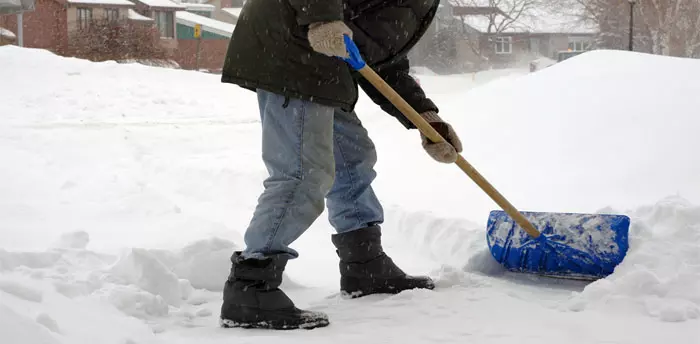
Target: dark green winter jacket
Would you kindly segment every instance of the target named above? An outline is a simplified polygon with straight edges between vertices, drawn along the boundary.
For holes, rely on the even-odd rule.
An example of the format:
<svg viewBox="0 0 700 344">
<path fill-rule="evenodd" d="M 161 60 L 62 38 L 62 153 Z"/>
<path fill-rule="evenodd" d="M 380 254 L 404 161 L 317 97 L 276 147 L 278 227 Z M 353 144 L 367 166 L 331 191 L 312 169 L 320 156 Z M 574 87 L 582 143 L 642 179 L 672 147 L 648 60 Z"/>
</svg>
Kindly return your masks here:
<svg viewBox="0 0 700 344">
<path fill-rule="evenodd" d="M 353 38 L 367 63 L 412 106 L 419 112 L 438 109 L 409 74 L 408 52 L 424 34 L 434 17 L 439 0 L 248 0 L 243 8 L 230 41 L 222 73 L 222 82 L 237 84 L 252 91 L 259 88 L 289 97 L 311 101 L 352 111 L 358 99 L 358 84 L 375 103 L 388 113 L 396 117 L 408 128 L 415 128 L 411 123 L 365 80 L 342 60 L 314 52 L 307 41 L 308 25 L 314 22 L 325 22 L 343 19 L 353 32 Z"/>
</svg>

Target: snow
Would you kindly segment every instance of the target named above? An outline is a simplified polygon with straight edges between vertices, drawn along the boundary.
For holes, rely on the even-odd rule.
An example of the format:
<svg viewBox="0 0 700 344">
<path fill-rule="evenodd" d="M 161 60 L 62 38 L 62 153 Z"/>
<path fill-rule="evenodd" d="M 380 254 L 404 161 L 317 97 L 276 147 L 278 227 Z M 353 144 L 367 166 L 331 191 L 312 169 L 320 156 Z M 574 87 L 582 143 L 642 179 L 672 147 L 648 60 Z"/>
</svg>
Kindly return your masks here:
<svg viewBox="0 0 700 344">
<path fill-rule="evenodd" d="M 419 75 L 422 84 L 463 139 L 465 157 L 520 210 L 624 213 L 632 219 L 629 254 L 610 277 L 592 283 L 546 278 L 506 272 L 488 255 L 484 223 L 495 204 L 456 167 L 435 163 L 421 150 L 418 132 L 405 130 L 362 95 L 357 112 L 378 147 L 376 191 L 385 204 L 384 248 L 409 273 L 429 273 L 439 288 L 348 300 L 337 297 L 337 257 L 330 241 L 331 230 L 324 215 L 293 245 L 302 255 L 287 266 L 283 287 L 300 306 L 329 313 L 331 326 L 311 331 L 265 332 L 217 328 L 222 286 L 229 272 L 231 252 L 243 246 L 243 236 L 266 174 L 259 157 L 260 142 L 257 106 L 254 93 L 220 82 L 218 75 L 113 62 L 96 63 L 56 56 L 46 51 L 6 46 L 0 48 L 4 82 L 0 84 L 0 318 L 0 338 L 10 343 L 92 344 L 269 343 L 433 343 L 660 343 L 697 344 L 700 309 L 700 161 L 694 156 L 700 140 L 696 133 L 699 84 L 676 82 L 681 77 L 700 78 L 700 68 L 694 60 L 609 51 L 588 52 L 534 73 L 523 70 L 503 70 L 451 76 Z"/>
<path fill-rule="evenodd" d="M 558 63 L 556 60 L 547 57 L 541 56 L 538 58 L 534 59 L 530 61 L 530 65 L 535 67 L 535 70 L 540 70 L 549 67 Z"/>
<path fill-rule="evenodd" d="M 241 16 L 240 15 L 242 10 L 242 8 L 238 7 L 234 7 L 232 8 L 222 8 L 221 10 L 237 18 Z"/>
<path fill-rule="evenodd" d="M 76 5 L 79 4 L 102 5 L 111 5 L 128 6 L 133 7 L 134 3 L 128 0 L 67 0 L 67 3 Z"/>
<path fill-rule="evenodd" d="M 16 35 L 11 31 L 7 29 L 0 27 L 0 37 L 7 39 L 11 39 L 12 40 L 16 39 Z"/>
<path fill-rule="evenodd" d="M 208 11 L 210 12 L 215 10 L 217 8 L 213 5 L 209 4 L 203 4 L 187 3 L 183 3 L 186 7 L 188 11 Z"/>
<path fill-rule="evenodd" d="M 177 23 L 187 25 L 192 27 L 197 24 L 201 24 L 203 30 L 207 31 L 228 37 L 232 35 L 235 25 L 220 21 L 210 18 L 193 13 L 182 11 L 176 12 L 176 17 Z"/>
<path fill-rule="evenodd" d="M 490 20 L 488 16 L 480 15 L 464 15 L 466 16 L 459 17 L 464 23 L 473 29 L 479 32 L 484 33 L 489 31 Z M 491 28 L 491 33 L 496 29 Z"/>
<path fill-rule="evenodd" d="M 570 305 L 574 310 L 579 311 L 583 308 L 601 307 L 601 304 L 618 304 L 624 307 L 636 307 L 641 312 L 668 322 L 676 322 L 700 318 L 700 207 L 691 204 L 686 200 L 678 196 L 665 199 L 652 206 L 642 207 L 631 213 L 638 221 L 631 231 L 635 235 L 630 239 L 633 244 L 627 259 L 620 264 L 615 273 L 607 279 L 598 281 L 573 298 Z"/>
<path fill-rule="evenodd" d="M 173 1 L 169 0 L 134 0 L 146 5 L 150 7 L 157 8 L 181 9 L 186 9 L 186 6 L 178 2 Z"/>
<path fill-rule="evenodd" d="M 149 17 L 144 16 L 132 9 L 128 9 L 128 18 L 129 20 L 138 21 L 150 22 L 154 21 L 154 19 Z"/>
</svg>

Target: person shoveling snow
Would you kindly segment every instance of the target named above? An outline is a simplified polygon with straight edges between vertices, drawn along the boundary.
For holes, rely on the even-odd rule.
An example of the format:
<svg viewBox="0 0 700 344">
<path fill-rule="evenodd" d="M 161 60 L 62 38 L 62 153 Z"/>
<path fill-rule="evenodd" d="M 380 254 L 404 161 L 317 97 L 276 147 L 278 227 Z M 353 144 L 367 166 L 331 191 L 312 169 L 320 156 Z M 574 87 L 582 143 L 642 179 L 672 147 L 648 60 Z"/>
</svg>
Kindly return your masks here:
<svg viewBox="0 0 700 344">
<path fill-rule="evenodd" d="M 414 288 L 433 289 L 434 284 L 430 278 L 406 275 L 382 250 L 379 225 L 383 222 L 382 207 L 371 188 L 376 158 L 373 144 L 354 112 L 357 90 L 351 70 L 340 64 L 341 59 L 362 76 L 359 82 L 373 101 L 398 119 L 409 129 L 419 128 L 424 149 L 438 162 L 454 163 L 504 210 L 491 212 L 488 227 L 489 247 L 494 258 L 509 270 L 566 278 L 593 280 L 608 276 L 626 255 L 630 218 L 624 215 L 535 212 L 521 213 L 461 156 L 461 143 L 452 127 L 437 115 L 438 109 L 410 75 L 406 53 L 420 38 L 434 16 L 436 2 L 430 8 L 414 4 L 409 11 L 384 2 L 351 6 L 344 19 L 338 4 L 295 3 L 300 9 L 278 12 L 279 18 L 270 18 L 265 1 L 246 7 L 245 24 L 234 31 L 221 79 L 257 91 L 263 129 L 263 159 L 270 174 L 245 236 L 247 248 L 232 255 L 233 268 L 225 285 L 220 320 L 224 327 L 311 328 L 329 325 L 327 314 L 301 310 L 279 289 L 282 273 L 288 260 L 299 255 L 287 246 L 301 236 L 322 212 L 327 197 L 331 223 L 338 233 L 331 237 L 340 258 L 341 293 L 355 297 L 377 293 L 395 293 Z M 279 36 L 292 37 L 290 41 L 280 45 Z M 268 26 L 276 22 L 285 23 L 281 26 Z M 352 41 L 357 31 L 358 44 Z M 376 47 L 393 47 L 385 50 Z"/>
<path fill-rule="evenodd" d="M 246 4 L 232 37 L 223 69 L 222 81 L 239 85 L 257 92 L 262 124 L 262 156 L 269 173 L 263 192 L 245 235 L 246 249 L 233 253 L 231 274 L 225 284 L 220 318 L 222 326 L 284 329 L 321 327 L 330 324 L 326 314 L 297 309 L 293 301 L 279 288 L 287 261 L 298 257 L 298 253 L 289 247 L 323 212 L 326 198 L 331 223 L 337 233 L 331 236 L 340 260 L 340 289 L 343 294 L 358 297 L 378 293 L 397 293 L 411 288 L 434 289 L 434 282 L 426 276 L 411 276 L 402 271 L 382 249 L 380 227 L 384 218 L 383 209 L 372 188 L 376 155 L 374 144 L 354 111 L 358 90 L 350 70 L 339 57 L 347 57 L 344 35 L 354 36 L 371 63 L 421 114 L 448 142 L 432 142 L 421 134 L 422 144 L 429 155 L 439 162 L 453 163 L 462 149 L 460 141 L 452 126 L 438 116 L 438 108 L 410 75 L 407 53 L 423 35 L 432 21 L 439 2 L 414 1 L 401 5 L 384 1 L 362 1 L 349 7 L 350 12 L 343 13 L 343 1 L 321 2 L 305 0 L 290 1 L 292 7 L 281 7 L 273 0 L 259 0 Z M 398 119 L 408 130 L 416 127 L 365 81 L 359 81 L 360 86 L 381 108 Z"/>
</svg>

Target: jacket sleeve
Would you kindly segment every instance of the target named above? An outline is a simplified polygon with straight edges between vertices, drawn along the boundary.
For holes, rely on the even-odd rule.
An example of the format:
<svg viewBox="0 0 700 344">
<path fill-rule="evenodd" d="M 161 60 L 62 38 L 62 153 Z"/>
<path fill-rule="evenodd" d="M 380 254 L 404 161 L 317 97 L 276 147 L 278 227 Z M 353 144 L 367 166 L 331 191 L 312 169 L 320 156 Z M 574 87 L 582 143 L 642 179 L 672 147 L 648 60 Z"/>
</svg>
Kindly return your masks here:
<svg viewBox="0 0 700 344">
<path fill-rule="evenodd" d="M 427 111 L 431 111 L 440 112 L 437 107 L 426 95 L 423 89 L 409 73 L 409 60 L 405 57 L 396 63 L 374 70 L 381 77 L 410 105 L 419 113 Z M 408 129 L 416 129 L 415 125 L 411 122 L 385 97 L 370 83 L 365 79 L 360 76 L 358 82 L 359 85 L 368 96 L 387 113 L 395 117 Z"/>
<path fill-rule="evenodd" d="M 288 0 L 290 4 L 295 10 L 297 18 L 297 23 L 300 25 L 308 25 L 315 22 L 327 22 L 339 20 L 343 20 L 343 0 Z"/>
</svg>

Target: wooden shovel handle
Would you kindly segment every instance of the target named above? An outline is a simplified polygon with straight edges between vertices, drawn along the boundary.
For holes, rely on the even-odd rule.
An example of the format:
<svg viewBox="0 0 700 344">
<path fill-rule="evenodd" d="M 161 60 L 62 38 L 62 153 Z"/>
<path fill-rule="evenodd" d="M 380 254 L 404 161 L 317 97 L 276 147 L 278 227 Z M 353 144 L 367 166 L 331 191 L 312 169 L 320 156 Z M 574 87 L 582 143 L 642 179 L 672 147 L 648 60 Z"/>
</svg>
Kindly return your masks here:
<svg viewBox="0 0 700 344">
<path fill-rule="evenodd" d="M 366 79 L 396 107 L 428 138 L 434 142 L 445 142 L 446 140 L 424 119 L 396 92 L 378 75 L 367 64 L 357 71 Z M 479 173 L 475 168 L 459 154 L 455 163 L 486 193 L 533 238 L 541 236 L 538 230 Z"/>
</svg>

